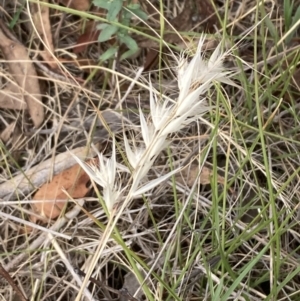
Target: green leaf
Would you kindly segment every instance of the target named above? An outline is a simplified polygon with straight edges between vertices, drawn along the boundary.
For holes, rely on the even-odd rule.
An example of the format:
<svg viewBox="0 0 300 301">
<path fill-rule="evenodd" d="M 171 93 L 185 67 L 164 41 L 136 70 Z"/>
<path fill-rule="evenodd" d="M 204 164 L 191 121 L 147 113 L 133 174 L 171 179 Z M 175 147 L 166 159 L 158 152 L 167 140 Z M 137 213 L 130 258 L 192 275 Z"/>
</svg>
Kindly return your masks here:
<svg viewBox="0 0 300 301">
<path fill-rule="evenodd" d="M 103 42 L 108 40 L 118 31 L 118 27 L 114 25 L 107 25 L 101 32 L 98 39 L 99 42 Z"/>
<path fill-rule="evenodd" d="M 138 3 L 130 3 L 132 4 L 128 4 L 126 8 L 131 10 L 140 9 L 140 4 Z"/>
<path fill-rule="evenodd" d="M 129 50 L 122 54 L 120 58 L 121 61 L 128 58 L 129 57 L 135 54 L 138 50 L 139 49 L 133 49 Z"/>
<path fill-rule="evenodd" d="M 279 39 L 279 38 L 278 34 L 277 29 L 274 25 L 270 18 L 268 17 L 270 16 L 266 16 L 264 22 L 265 20 L 265 23 L 269 31 L 271 36 L 272 36 L 276 43 Z"/>
<path fill-rule="evenodd" d="M 102 61 L 105 61 L 111 58 L 115 55 L 118 50 L 118 47 L 112 47 L 110 48 L 101 55 L 99 59 Z"/>
<path fill-rule="evenodd" d="M 125 44 L 129 49 L 129 50 L 122 54 L 120 58 L 120 60 L 123 60 L 131 56 L 137 52 L 139 48 L 135 40 L 128 35 L 118 34 L 118 37 L 121 43 Z"/>
<path fill-rule="evenodd" d="M 122 25 L 129 27 L 131 18 L 132 18 L 132 14 L 131 12 L 127 10 L 123 10 L 122 15 Z"/>
<path fill-rule="evenodd" d="M 110 7 L 107 14 L 107 20 L 110 21 L 115 21 L 115 20 L 117 16 L 120 12 L 123 6 L 123 1 L 121 0 L 111 0 L 110 3 Z"/>
<path fill-rule="evenodd" d="M 97 29 L 102 30 L 106 28 L 109 24 L 105 23 L 100 23 L 102 24 L 98 24 L 96 27 Z"/>
<path fill-rule="evenodd" d="M 229 299 L 230 295 L 240 284 L 245 276 L 251 272 L 255 265 L 262 257 L 267 251 L 270 246 L 272 241 L 269 241 L 269 243 L 247 264 L 245 266 L 238 276 L 238 278 L 236 278 L 229 288 L 226 289 L 226 293 L 222 295 L 222 298 L 218 297 L 218 300 L 223 301 L 225 301 Z"/>
<path fill-rule="evenodd" d="M 289 29 L 293 27 L 299 19 L 300 17 L 300 7 L 298 7 L 295 14 L 292 19 L 291 21 L 290 28 L 287 29 Z M 298 30 L 299 26 L 296 27 L 290 32 L 285 41 L 287 45 L 288 44 L 289 44 L 295 35 L 296 31 Z"/>
<path fill-rule="evenodd" d="M 148 19 L 148 15 L 143 11 L 140 9 L 129 9 L 129 10 L 132 14 L 145 21 Z"/>
<path fill-rule="evenodd" d="M 290 0 L 284 0 L 283 8 L 284 13 L 285 29 L 286 31 L 290 28 L 292 20 L 292 13 L 293 7 L 290 2 Z"/>
<path fill-rule="evenodd" d="M 94 0 L 93 3 L 96 6 L 104 9 L 109 10 L 111 6 L 111 1 L 105 0 Z"/>
<path fill-rule="evenodd" d="M 295 14 L 292 19 L 292 23 L 291 26 L 292 26 L 299 20 L 300 16 L 300 6 L 299 6 L 296 11 Z"/>
<path fill-rule="evenodd" d="M 125 44 L 130 50 L 134 50 L 136 51 L 138 50 L 138 46 L 136 42 L 133 38 L 128 35 L 118 35 L 118 37 L 121 43 Z"/>
</svg>

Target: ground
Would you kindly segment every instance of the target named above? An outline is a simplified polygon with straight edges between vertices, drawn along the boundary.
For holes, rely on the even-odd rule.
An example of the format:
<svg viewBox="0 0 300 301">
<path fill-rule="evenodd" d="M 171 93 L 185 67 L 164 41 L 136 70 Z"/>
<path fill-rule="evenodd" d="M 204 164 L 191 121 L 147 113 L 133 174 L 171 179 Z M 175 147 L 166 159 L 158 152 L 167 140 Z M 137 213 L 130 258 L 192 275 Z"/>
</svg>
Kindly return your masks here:
<svg viewBox="0 0 300 301">
<path fill-rule="evenodd" d="M 127 1 L 113 0 L 110 13 L 106 1 L 16 1 L 3 0 L 0 6 L 0 207 L 0 300 L 185 300 L 300 300 L 299 233 L 299 136 L 299 37 L 300 1 L 211 0 Z M 198 93 L 196 101 L 177 114 L 193 92 L 208 83 L 207 88 Z M 141 11 L 126 24 L 125 12 L 140 5 Z M 192 81 L 188 82 L 188 65 L 193 66 Z M 197 45 L 201 45 L 203 62 L 197 50 Z M 177 125 L 186 111 L 188 115 Z"/>
</svg>

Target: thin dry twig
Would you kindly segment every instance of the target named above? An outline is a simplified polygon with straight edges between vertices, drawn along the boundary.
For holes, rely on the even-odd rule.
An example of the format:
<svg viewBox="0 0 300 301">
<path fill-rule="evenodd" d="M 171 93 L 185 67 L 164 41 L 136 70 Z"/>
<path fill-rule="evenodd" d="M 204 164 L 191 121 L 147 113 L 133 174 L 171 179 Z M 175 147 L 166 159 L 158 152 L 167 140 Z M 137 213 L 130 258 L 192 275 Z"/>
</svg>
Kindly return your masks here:
<svg viewBox="0 0 300 301">
<path fill-rule="evenodd" d="M 1 276 L 6 279 L 7 282 L 9 283 L 16 293 L 20 300 L 21 301 L 28 301 L 28 299 L 27 299 L 19 288 L 18 286 L 13 280 L 9 274 L 3 267 L 0 262 L 0 276 Z"/>
</svg>

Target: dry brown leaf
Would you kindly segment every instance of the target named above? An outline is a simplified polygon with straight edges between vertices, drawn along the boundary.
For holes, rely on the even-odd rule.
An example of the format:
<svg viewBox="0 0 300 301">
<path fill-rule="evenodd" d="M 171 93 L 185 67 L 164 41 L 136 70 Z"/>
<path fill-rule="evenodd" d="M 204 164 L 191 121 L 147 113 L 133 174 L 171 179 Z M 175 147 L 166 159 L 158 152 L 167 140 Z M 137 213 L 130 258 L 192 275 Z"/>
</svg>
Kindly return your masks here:
<svg viewBox="0 0 300 301">
<path fill-rule="evenodd" d="M 197 163 L 193 163 L 185 167 L 182 171 L 181 169 L 181 174 L 176 175 L 175 178 L 177 182 L 188 186 L 188 187 L 192 187 L 198 178 L 199 184 L 206 185 L 211 184 L 211 180 L 213 177 L 213 170 L 205 166 L 201 167 L 201 171 L 199 176 L 199 166 Z M 224 186 L 225 184 L 225 180 L 223 176 L 217 175 L 217 183 L 218 183 Z M 232 196 L 236 196 L 236 193 L 232 187 L 228 188 L 232 195 Z"/>
<path fill-rule="evenodd" d="M 7 84 L 7 85 L 4 89 L 0 90 L 0 108 L 6 109 L 23 110 L 27 109 L 27 105 L 24 99 L 24 95 L 17 85 L 11 82 Z"/>
<path fill-rule="evenodd" d="M 27 170 L 22 171 L 16 176 L 11 179 L 7 179 L 4 183 L 0 183 L 0 198 L 9 198 L 12 194 L 21 195 L 25 195 L 31 192 L 37 188 L 35 187 L 41 187 L 49 178 L 49 174 L 58 174 L 67 169 L 77 164 L 72 155 L 71 157 L 68 151 L 57 155 L 56 154 L 55 158 L 51 158 Z M 72 150 L 73 154 L 80 158 L 88 156 L 92 157 L 96 155 L 95 150 L 87 147 L 79 147 Z"/>
<path fill-rule="evenodd" d="M 84 11 L 88 9 L 89 9 L 90 5 L 91 5 L 91 1 L 89 0 L 59 0 L 59 2 L 66 6 L 77 10 Z"/>
<path fill-rule="evenodd" d="M 49 15 L 49 7 L 31 2 L 30 7 L 33 23 L 31 26 L 33 30 L 33 26 L 37 32 L 40 36 L 44 43 L 45 43 L 46 47 L 44 45 L 44 50 L 39 53 L 46 63 L 53 69 L 57 69 L 57 64 L 53 57 L 54 56 L 50 53 L 54 53 L 54 48 L 51 30 L 51 27 Z M 48 2 L 48 0 L 44 0 L 44 2 Z"/>
<path fill-rule="evenodd" d="M 195 0 L 189 0 L 194 2 L 196 8 L 193 16 L 191 17 L 196 21 L 193 21 L 199 24 L 200 24 L 205 32 L 210 33 L 211 33 L 215 32 L 215 28 L 219 23 L 219 21 L 212 4 L 211 0 L 203 0 L 199 1 Z"/>
<path fill-rule="evenodd" d="M 24 93 L 24 97 L 31 117 L 36 128 L 40 126 L 44 119 L 44 110 L 43 106 L 41 102 L 41 95 L 40 88 L 35 68 L 34 68 L 33 64 L 28 55 L 26 48 L 20 43 L 17 40 L 7 36 L 8 30 L 5 25 L 1 20 L 0 22 L 0 47 L 7 62 L 8 63 L 11 74 L 21 89 Z"/>
<path fill-rule="evenodd" d="M 199 184 L 206 185 L 211 183 L 211 179 L 213 176 L 213 170 L 207 167 L 203 166 L 201 170 L 200 175 L 199 174 L 199 165 L 196 163 L 192 163 L 192 164 L 184 168 L 179 175 L 176 175 L 176 181 L 182 184 L 187 186 L 192 187 L 196 180 L 198 176 L 199 175 Z M 218 175 L 217 178 L 217 182 L 223 185 L 225 184 L 225 181 L 223 177 Z"/>
<path fill-rule="evenodd" d="M 157 65 L 159 57 L 158 55 L 158 51 L 155 49 L 149 49 L 149 51 L 147 53 L 144 63 L 144 70 L 145 72 L 153 69 Z"/>
<path fill-rule="evenodd" d="M 93 43 L 98 41 L 98 37 L 100 32 L 96 27 L 96 22 L 94 21 L 89 21 L 86 25 L 84 31 L 85 32 L 81 35 L 79 37 L 75 45 L 74 44 L 73 52 L 76 53 L 80 53 L 84 52 L 89 45 Z"/>
<path fill-rule="evenodd" d="M 36 193 L 33 198 L 33 200 L 44 200 L 44 202 L 36 203 L 32 205 L 34 212 L 38 214 L 42 217 L 46 219 L 54 219 L 59 216 L 61 212 L 69 198 L 67 194 L 63 191 L 65 190 L 71 197 L 75 199 L 84 197 L 90 189 L 87 185 L 90 179 L 88 175 L 84 172 L 78 164 L 77 164 L 57 175 L 54 176 L 51 182 L 44 184 Z M 31 221 L 35 221 L 35 216 Z M 88 162 L 91 163 L 91 160 Z"/>
<path fill-rule="evenodd" d="M 22 135 L 22 132 L 20 128 L 17 124 L 16 122 L 12 122 L 12 123 L 8 125 L 4 131 L 0 134 L 0 138 L 5 144 L 9 143 L 14 146 L 18 141 Z"/>
<path fill-rule="evenodd" d="M 9 124 L 4 131 L 2 131 L 0 135 L 0 139 L 5 143 L 7 143 L 9 140 L 13 135 L 14 131 L 16 127 L 16 122 L 12 122 L 14 123 Z"/>
</svg>

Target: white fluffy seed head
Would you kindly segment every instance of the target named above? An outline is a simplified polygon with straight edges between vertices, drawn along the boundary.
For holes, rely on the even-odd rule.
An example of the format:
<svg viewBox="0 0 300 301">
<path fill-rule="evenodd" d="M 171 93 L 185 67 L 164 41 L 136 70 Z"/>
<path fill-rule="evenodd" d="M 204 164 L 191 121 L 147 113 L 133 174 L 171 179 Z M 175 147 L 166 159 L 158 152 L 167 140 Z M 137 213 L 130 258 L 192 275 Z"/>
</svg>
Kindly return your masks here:
<svg viewBox="0 0 300 301">
<path fill-rule="evenodd" d="M 92 180 L 103 188 L 103 199 L 105 203 L 108 210 L 111 211 L 113 207 L 118 200 L 121 194 L 121 190 L 120 185 L 118 188 L 118 179 L 116 179 L 117 170 L 116 167 L 116 159 L 115 144 L 115 140 L 113 140 L 113 147 L 112 154 L 111 158 L 104 160 L 103 154 L 101 153 L 98 154 L 99 164 L 97 167 L 95 164 L 88 164 L 81 160 L 77 157 L 71 153 L 71 154 L 84 171 L 87 173 L 91 180 Z"/>
<path fill-rule="evenodd" d="M 200 117 L 211 108 L 207 106 L 204 96 L 210 87 L 216 82 L 224 83 L 234 85 L 234 84 L 229 78 L 230 72 L 226 71 L 223 66 L 224 55 L 221 52 L 221 43 L 215 50 L 207 62 L 203 57 L 202 50 L 205 39 L 203 35 L 199 41 L 197 50 L 195 55 L 190 62 L 182 56 L 178 61 L 178 81 L 179 95 L 177 100 L 173 101 L 168 100 L 164 102 L 159 102 L 151 83 L 149 83 L 150 89 L 150 118 L 145 117 L 141 109 L 139 110 L 140 118 L 140 127 L 143 140 L 140 145 L 131 147 L 125 135 L 124 136 L 125 153 L 133 170 L 131 187 L 126 198 L 127 203 L 135 196 L 148 190 L 158 185 L 173 173 L 159 177 L 152 181 L 141 186 L 142 180 L 146 178 L 147 174 L 153 165 L 156 158 L 170 143 L 167 139 L 168 135 L 178 132 L 184 127 Z M 99 167 L 93 166 L 89 166 L 74 157 L 77 161 L 87 173 L 91 179 L 103 187 L 103 197 L 109 210 L 112 210 L 113 206 L 120 196 L 122 189 L 120 185 L 117 188 L 116 169 L 115 142 L 114 144 L 112 157 L 104 162 L 102 154 L 99 157 Z"/>
</svg>

